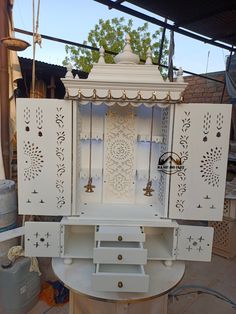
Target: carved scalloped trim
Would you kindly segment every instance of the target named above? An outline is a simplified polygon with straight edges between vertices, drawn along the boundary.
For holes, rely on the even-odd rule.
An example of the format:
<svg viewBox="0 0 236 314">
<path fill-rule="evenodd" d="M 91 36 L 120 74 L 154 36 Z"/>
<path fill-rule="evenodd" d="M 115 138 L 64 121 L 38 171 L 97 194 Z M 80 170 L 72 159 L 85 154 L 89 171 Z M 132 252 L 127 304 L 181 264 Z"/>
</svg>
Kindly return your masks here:
<svg viewBox="0 0 236 314">
<path fill-rule="evenodd" d="M 121 106 L 126 106 L 128 103 L 135 107 L 140 106 L 143 102 L 146 106 L 151 107 L 157 105 L 162 108 L 167 107 L 172 103 L 181 103 L 183 100 L 182 92 L 162 92 L 150 91 L 118 90 L 112 90 L 110 89 L 106 90 L 86 89 L 80 90 L 74 90 L 67 93 L 67 98 L 79 99 L 82 104 L 86 104 L 90 101 L 97 105 L 103 104 L 105 101 L 107 105 L 119 104 Z"/>
<path fill-rule="evenodd" d="M 92 102 L 94 106 L 104 105 L 104 104 L 108 106 L 109 107 L 116 105 L 120 105 L 118 106 L 123 107 L 130 105 L 133 107 L 138 107 L 142 105 L 143 105 L 148 108 L 150 108 L 154 106 L 157 106 L 161 108 L 165 108 L 169 106 L 172 103 L 167 103 L 153 102 L 148 102 L 150 103 L 144 102 L 139 102 L 125 101 L 127 102 L 121 101 L 111 101 L 103 100 L 105 101 L 91 100 L 83 100 L 78 102 L 81 105 L 87 105 L 91 103 Z"/>
</svg>

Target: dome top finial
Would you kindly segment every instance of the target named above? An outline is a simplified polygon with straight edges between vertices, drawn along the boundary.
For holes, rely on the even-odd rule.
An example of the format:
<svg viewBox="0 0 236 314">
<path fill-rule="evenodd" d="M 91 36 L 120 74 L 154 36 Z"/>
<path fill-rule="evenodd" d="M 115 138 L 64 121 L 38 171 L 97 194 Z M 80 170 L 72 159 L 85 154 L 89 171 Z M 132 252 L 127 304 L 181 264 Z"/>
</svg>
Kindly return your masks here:
<svg viewBox="0 0 236 314">
<path fill-rule="evenodd" d="M 99 52 L 100 58 L 99 56 L 98 64 L 105 64 L 105 62 L 104 55 L 105 51 L 104 47 L 100 47 Z"/>
<path fill-rule="evenodd" d="M 128 34 L 126 34 L 125 40 L 126 44 L 130 44 L 130 35 Z"/>
<path fill-rule="evenodd" d="M 152 65 L 152 52 L 150 46 L 147 50 L 146 55 L 147 59 L 146 57 L 146 63 L 144 64 L 148 65 Z"/>
<path fill-rule="evenodd" d="M 125 41 L 126 43 L 124 48 L 123 51 L 116 56 L 114 58 L 115 63 L 122 64 L 138 64 L 140 60 L 138 55 L 134 54 L 132 51 L 130 44 L 130 37 L 128 33 L 125 38 Z"/>
</svg>

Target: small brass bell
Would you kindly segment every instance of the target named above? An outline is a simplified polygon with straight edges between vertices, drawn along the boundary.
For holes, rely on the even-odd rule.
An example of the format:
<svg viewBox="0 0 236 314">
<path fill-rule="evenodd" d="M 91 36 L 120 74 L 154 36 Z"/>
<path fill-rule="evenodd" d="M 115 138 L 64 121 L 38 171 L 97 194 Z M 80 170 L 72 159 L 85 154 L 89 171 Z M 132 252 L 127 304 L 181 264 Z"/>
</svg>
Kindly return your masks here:
<svg viewBox="0 0 236 314">
<path fill-rule="evenodd" d="M 90 193 L 94 192 L 95 185 L 92 185 L 92 177 L 89 177 L 88 182 L 88 184 L 83 187 L 86 189 L 85 192 Z"/>
<path fill-rule="evenodd" d="M 147 183 L 146 189 L 145 187 L 143 190 L 144 191 L 145 191 L 144 195 L 147 196 L 152 196 L 152 192 L 156 191 L 153 189 L 152 188 L 152 182 L 150 179 Z"/>
</svg>

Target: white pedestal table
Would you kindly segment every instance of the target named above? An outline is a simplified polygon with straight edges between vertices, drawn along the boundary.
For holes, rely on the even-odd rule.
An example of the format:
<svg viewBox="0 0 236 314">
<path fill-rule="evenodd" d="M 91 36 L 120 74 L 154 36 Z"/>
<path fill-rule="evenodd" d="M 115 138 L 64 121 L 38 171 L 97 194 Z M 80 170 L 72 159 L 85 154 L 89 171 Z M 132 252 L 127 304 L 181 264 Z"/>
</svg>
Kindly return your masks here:
<svg viewBox="0 0 236 314">
<path fill-rule="evenodd" d="M 57 276 L 65 285 L 70 291 L 70 314 L 144 314 L 167 314 L 167 304 L 168 292 L 180 282 L 184 274 L 185 266 L 184 262 L 178 261 L 173 262 L 173 266 L 165 266 L 162 261 L 148 261 L 147 265 L 145 265 L 145 271 L 150 277 L 149 291 L 145 293 L 108 292 L 94 291 L 91 286 L 91 280 L 92 274 L 95 270 L 95 267 L 91 259 L 74 259 L 72 265 L 65 265 L 62 258 L 52 258 L 52 266 L 54 271 Z"/>
</svg>

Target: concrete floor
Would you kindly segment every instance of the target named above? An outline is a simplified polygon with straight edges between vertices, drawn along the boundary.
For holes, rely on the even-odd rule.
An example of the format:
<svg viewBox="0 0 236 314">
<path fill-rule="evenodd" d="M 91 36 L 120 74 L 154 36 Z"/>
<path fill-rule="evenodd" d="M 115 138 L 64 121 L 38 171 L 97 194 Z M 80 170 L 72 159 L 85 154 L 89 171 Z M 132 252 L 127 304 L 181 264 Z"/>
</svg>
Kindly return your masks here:
<svg viewBox="0 0 236 314">
<path fill-rule="evenodd" d="M 214 289 L 228 297 L 236 303 L 236 258 L 229 260 L 213 254 L 212 263 L 196 262 L 190 262 L 186 263 L 186 270 L 185 275 L 179 286 L 192 284 L 193 285 L 199 285 Z M 231 307 L 231 305 L 220 300 L 213 296 L 204 294 L 196 295 L 198 294 L 191 294 L 189 295 L 181 296 L 173 302 L 169 298 L 168 314 L 229 314 L 235 314 L 236 310 Z M 187 290 L 181 292 L 186 292 Z"/>
<path fill-rule="evenodd" d="M 220 292 L 232 300 L 236 303 L 236 257 L 230 260 L 214 255 L 211 263 L 197 262 L 186 262 L 186 271 L 183 279 L 178 286 L 187 285 L 199 285 L 214 289 Z M 168 310 L 168 314 L 231 314 L 236 314 L 236 310 L 232 308 L 230 304 L 224 302 L 210 295 L 202 294 L 199 295 L 195 294 L 188 294 L 190 295 L 181 296 L 176 300 L 169 299 Z M 69 308 L 68 304 L 62 306 L 50 308 L 46 303 L 40 301 L 36 305 L 28 314 L 69 314 Z M 147 312 L 142 314 L 148 314 Z M 187 291 L 182 291 L 183 293 Z"/>
</svg>

